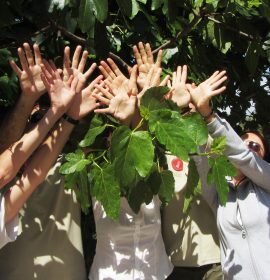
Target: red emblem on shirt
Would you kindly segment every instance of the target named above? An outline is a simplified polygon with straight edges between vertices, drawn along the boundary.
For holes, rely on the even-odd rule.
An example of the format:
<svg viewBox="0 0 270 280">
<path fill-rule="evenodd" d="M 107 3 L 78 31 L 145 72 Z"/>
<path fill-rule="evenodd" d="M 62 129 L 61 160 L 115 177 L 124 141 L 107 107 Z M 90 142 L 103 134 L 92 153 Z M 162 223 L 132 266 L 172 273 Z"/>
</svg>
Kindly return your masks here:
<svg viewBox="0 0 270 280">
<path fill-rule="evenodd" d="M 181 159 L 177 158 L 173 159 L 171 163 L 174 170 L 178 171 L 182 171 L 183 169 L 183 161 Z"/>
</svg>

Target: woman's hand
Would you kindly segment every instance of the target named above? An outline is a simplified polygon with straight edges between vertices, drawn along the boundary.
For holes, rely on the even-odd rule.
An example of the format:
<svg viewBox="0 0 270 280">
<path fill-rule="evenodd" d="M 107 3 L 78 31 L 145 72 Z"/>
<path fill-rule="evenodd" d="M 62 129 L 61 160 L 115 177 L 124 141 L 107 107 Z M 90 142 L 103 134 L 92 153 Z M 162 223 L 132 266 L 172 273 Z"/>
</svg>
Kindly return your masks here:
<svg viewBox="0 0 270 280">
<path fill-rule="evenodd" d="M 95 112 L 98 113 L 108 113 L 112 115 L 122 123 L 128 125 L 129 125 L 134 115 L 136 110 L 137 96 L 136 89 L 134 92 L 134 88 L 136 88 L 136 84 L 137 66 L 135 65 L 131 71 L 130 78 L 127 82 L 125 77 L 120 75 L 113 80 L 114 82 L 113 87 L 111 82 L 109 82 L 110 89 L 106 88 L 103 83 L 103 86 L 96 84 L 95 87 L 99 92 L 100 94 L 93 93 L 93 96 L 108 107 L 101 109 L 96 109 Z"/>
<path fill-rule="evenodd" d="M 203 82 L 197 87 L 188 84 L 187 87 L 191 96 L 191 100 L 194 105 L 196 108 L 200 113 L 200 114 L 205 117 L 210 115 L 212 110 L 210 105 L 210 101 L 212 97 L 219 94 L 223 92 L 226 88 L 225 86 L 221 86 L 223 82 L 227 79 L 226 72 L 227 71 L 215 71 L 212 76 Z"/>
<path fill-rule="evenodd" d="M 142 42 L 139 42 L 138 47 L 137 46 L 133 46 L 133 51 L 138 67 L 138 72 L 139 72 L 137 80 L 138 85 L 140 90 L 142 90 L 143 89 L 145 85 L 145 81 L 148 74 L 151 69 L 151 68 L 154 64 L 157 68 L 161 67 L 162 54 L 162 50 L 159 51 L 156 60 L 156 62 L 154 62 L 154 58 L 151 49 L 150 44 L 148 43 L 144 46 Z"/>
<path fill-rule="evenodd" d="M 18 50 L 18 54 L 21 65 L 21 69 L 13 60 L 9 63 L 18 77 L 20 84 L 22 92 L 25 96 L 28 96 L 33 98 L 36 100 L 43 94 L 46 92 L 45 86 L 40 76 L 42 71 L 41 66 L 42 60 L 39 48 L 37 44 L 33 44 L 34 55 L 33 57 L 32 51 L 28 43 L 23 44 L 24 49 L 20 48 Z"/>
<path fill-rule="evenodd" d="M 187 66 L 185 65 L 183 66 L 178 66 L 176 72 L 173 72 L 172 83 L 168 81 L 167 85 L 171 90 L 168 96 L 172 101 L 176 103 L 178 107 L 183 108 L 188 107 L 189 104 L 191 100 L 191 97 L 189 91 L 188 91 L 186 86 L 187 74 Z"/>
</svg>

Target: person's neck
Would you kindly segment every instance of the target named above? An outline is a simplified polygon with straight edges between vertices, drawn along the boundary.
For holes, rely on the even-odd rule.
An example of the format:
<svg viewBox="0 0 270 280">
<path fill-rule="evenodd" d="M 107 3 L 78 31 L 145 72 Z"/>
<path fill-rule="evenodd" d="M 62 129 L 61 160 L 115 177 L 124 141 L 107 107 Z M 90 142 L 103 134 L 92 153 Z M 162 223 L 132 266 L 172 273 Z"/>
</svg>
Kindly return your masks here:
<svg viewBox="0 0 270 280">
<path fill-rule="evenodd" d="M 247 177 L 243 174 L 242 173 L 238 174 L 234 177 L 233 178 L 233 182 L 236 187 L 240 185 L 239 184 Z"/>
</svg>

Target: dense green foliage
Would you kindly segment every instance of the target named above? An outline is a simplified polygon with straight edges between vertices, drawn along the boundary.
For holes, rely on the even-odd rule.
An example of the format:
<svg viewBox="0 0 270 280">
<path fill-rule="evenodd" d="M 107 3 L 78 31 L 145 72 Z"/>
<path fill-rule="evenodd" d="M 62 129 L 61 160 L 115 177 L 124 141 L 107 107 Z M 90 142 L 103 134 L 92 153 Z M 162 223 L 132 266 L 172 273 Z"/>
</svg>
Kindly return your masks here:
<svg viewBox="0 0 270 280">
<path fill-rule="evenodd" d="M 170 72 L 177 65 L 187 64 L 189 68 L 189 77 L 197 83 L 217 69 L 226 69 L 230 79 L 227 86 L 227 90 L 223 97 L 217 99 L 215 106 L 223 110 L 229 107 L 232 111 L 228 118 L 229 122 L 234 125 L 238 123 L 244 128 L 255 128 L 259 125 L 267 129 L 270 117 L 268 113 L 269 93 L 268 83 L 269 73 L 268 68 L 270 57 L 270 35 L 269 31 L 270 11 L 270 0 L 252 0 L 248 1 L 238 0 L 187 0 L 183 1 L 169 0 L 48 0 L 41 1 L 34 0 L 10 0 L 0 2 L 0 79 L 1 105 L 7 106 L 12 105 L 19 91 L 15 77 L 12 73 L 7 61 L 11 57 L 16 56 L 16 48 L 25 41 L 41 43 L 43 52 L 46 56 L 54 58 L 60 65 L 64 45 L 71 45 L 82 44 L 90 51 L 92 60 L 107 57 L 110 51 L 121 57 L 131 65 L 134 61 L 132 57 L 131 46 L 139 41 L 150 42 L 154 50 L 162 46 L 167 49 L 165 53 L 163 66 L 165 72 Z M 246 111 L 250 108 L 251 102 L 254 107 L 246 118 Z"/>
</svg>

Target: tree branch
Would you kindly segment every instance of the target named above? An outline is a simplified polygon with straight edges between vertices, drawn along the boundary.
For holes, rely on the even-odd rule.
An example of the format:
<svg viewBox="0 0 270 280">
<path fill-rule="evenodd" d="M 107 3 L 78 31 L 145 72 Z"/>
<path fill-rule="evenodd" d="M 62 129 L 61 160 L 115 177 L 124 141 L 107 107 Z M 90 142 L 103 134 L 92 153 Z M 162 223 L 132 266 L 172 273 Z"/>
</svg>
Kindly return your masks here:
<svg viewBox="0 0 270 280">
<path fill-rule="evenodd" d="M 214 22 L 223 26 L 227 29 L 237 33 L 241 36 L 247 38 L 247 39 L 252 41 L 253 39 L 254 41 L 254 37 L 251 35 L 244 32 L 238 30 L 230 26 L 225 24 L 225 23 L 218 20 L 210 16 L 207 16 L 206 14 L 206 16 L 209 20 Z"/>
<path fill-rule="evenodd" d="M 199 22 L 202 18 L 200 15 L 195 15 L 194 19 L 191 22 L 186 28 L 178 33 L 175 38 L 173 38 L 163 44 L 152 52 L 154 54 L 158 52 L 159 50 L 168 48 L 172 45 L 177 43 L 178 40 L 180 40 L 188 35 Z"/>
</svg>

